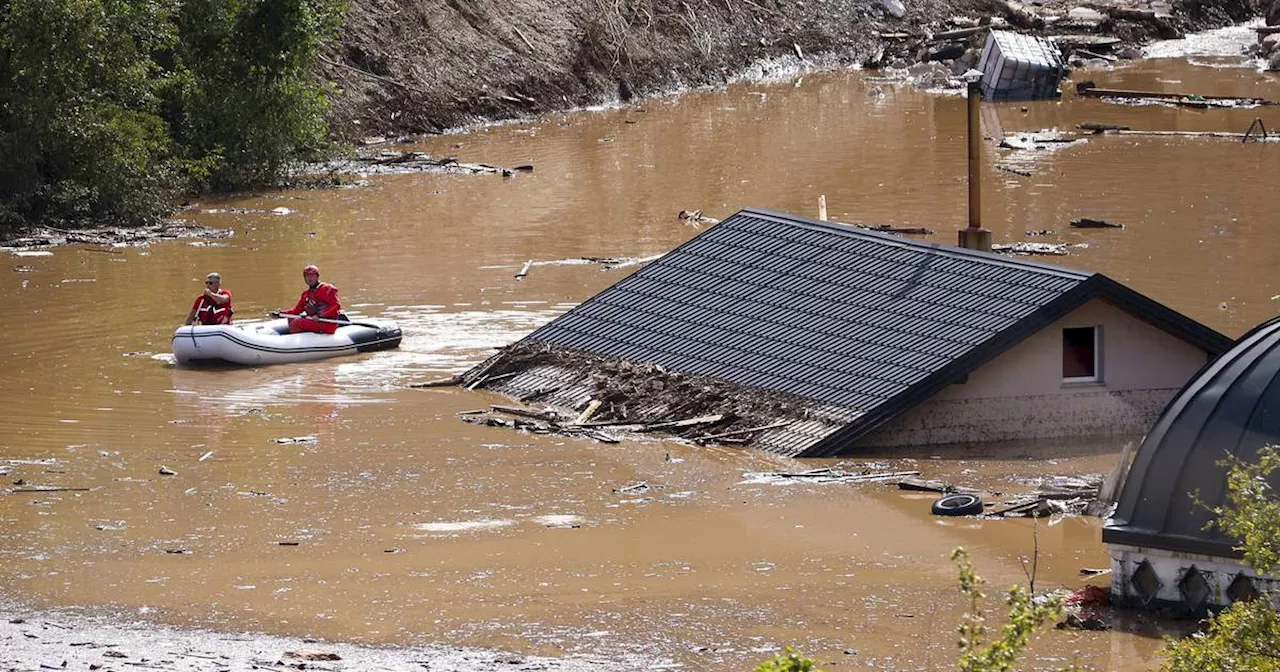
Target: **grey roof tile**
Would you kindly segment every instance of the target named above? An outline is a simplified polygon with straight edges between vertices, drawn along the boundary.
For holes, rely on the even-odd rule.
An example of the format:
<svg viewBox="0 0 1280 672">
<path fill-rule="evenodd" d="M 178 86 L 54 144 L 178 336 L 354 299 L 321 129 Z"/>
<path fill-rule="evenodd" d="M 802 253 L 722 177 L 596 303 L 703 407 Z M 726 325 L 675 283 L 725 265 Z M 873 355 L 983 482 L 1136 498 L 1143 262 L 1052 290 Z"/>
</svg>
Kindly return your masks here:
<svg viewBox="0 0 1280 672">
<path fill-rule="evenodd" d="M 1100 275 L 934 244 L 917 242 L 835 224 L 756 210 L 744 209 L 531 334 L 528 339 L 613 357 L 658 363 L 672 370 L 709 375 L 740 384 L 795 394 L 847 416 L 851 422 L 838 431 L 810 429 L 781 441 L 796 449 L 786 454 L 815 455 L 846 451 L 855 439 L 976 368 L 1046 324 L 1043 320 L 1099 295 L 1215 353 L 1225 349 L 1230 340 Z"/>
</svg>

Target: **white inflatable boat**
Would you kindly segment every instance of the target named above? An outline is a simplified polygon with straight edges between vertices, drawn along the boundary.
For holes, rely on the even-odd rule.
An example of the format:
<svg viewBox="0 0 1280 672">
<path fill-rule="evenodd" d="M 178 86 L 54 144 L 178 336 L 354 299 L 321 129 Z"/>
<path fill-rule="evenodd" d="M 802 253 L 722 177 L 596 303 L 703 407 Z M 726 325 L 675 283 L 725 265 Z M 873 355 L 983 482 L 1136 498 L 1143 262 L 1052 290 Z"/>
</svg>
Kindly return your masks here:
<svg viewBox="0 0 1280 672">
<path fill-rule="evenodd" d="M 327 358 L 397 348 L 402 340 L 401 330 L 395 322 L 383 320 L 361 320 L 338 327 L 334 334 L 312 333 L 289 334 L 287 319 L 228 325 L 199 325 L 178 327 L 172 339 L 173 354 L 179 364 L 228 363 L 243 365 L 262 365 L 319 360 Z"/>
</svg>

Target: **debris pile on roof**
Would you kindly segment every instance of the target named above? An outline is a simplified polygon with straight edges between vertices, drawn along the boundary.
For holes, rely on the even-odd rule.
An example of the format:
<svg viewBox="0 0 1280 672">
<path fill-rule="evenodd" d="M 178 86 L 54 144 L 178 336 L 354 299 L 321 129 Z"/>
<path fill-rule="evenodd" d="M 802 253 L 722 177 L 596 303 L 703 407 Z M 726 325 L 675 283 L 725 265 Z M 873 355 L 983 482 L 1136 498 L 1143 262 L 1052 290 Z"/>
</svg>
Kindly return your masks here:
<svg viewBox="0 0 1280 672">
<path fill-rule="evenodd" d="M 465 376 L 461 382 L 471 389 L 486 388 L 506 394 L 526 404 L 546 404 L 545 408 L 529 409 L 532 413 L 513 413 L 511 408 L 494 406 L 490 412 L 465 414 L 464 421 L 505 426 L 541 433 L 582 434 L 601 441 L 601 429 L 636 432 L 658 431 L 698 442 L 744 445 L 799 431 L 823 436 L 848 422 L 848 413 L 785 392 L 746 386 L 708 376 L 670 371 L 661 366 L 594 355 L 548 343 L 529 341 L 510 346 Z M 515 420 L 501 418 L 500 414 L 524 416 Z"/>
</svg>

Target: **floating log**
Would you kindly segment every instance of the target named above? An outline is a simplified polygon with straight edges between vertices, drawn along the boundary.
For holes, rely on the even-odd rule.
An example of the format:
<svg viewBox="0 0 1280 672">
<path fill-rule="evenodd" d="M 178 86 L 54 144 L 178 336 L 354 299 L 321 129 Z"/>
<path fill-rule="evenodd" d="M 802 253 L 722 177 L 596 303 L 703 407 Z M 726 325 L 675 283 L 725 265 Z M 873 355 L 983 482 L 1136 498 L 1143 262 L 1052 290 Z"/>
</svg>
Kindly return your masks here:
<svg viewBox="0 0 1280 672">
<path fill-rule="evenodd" d="M 1077 85 L 1077 94 L 1086 97 L 1108 97 L 1134 99 L 1146 98 L 1151 99 L 1184 100 L 1195 102 L 1209 101 L 1232 102 L 1257 105 L 1276 105 L 1280 102 L 1257 98 L 1237 96 L 1229 96 L 1194 94 L 1174 92 L 1148 91 L 1098 88 L 1090 82 L 1082 82 Z"/>
<path fill-rule="evenodd" d="M 30 487 L 20 487 L 11 489 L 11 493 L 38 493 L 61 492 L 75 492 L 90 491 L 89 487 L 70 487 L 48 486 L 32 486 Z"/>
<path fill-rule="evenodd" d="M 995 169 L 1019 175 L 1025 177 L 1032 177 L 1033 173 L 1031 171 L 1015 168 L 1001 164 L 997 164 Z"/>
<path fill-rule="evenodd" d="M 1076 125 L 1077 129 L 1093 131 L 1096 135 L 1107 131 L 1132 130 L 1129 126 L 1114 124 L 1091 122 L 1085 122 Z"/>
<path fill-rule="evenodd" d="M 922 227 L 901 227 L 885 224 L 878 225 L 854 225 L 859 228 L 884 233 L 906 234 L 919 235 L 930 235 L 935 233 L 933 230 Z"/>
<path fill-rule="evenodd" d="M 1099 220 L 1087 218 L 1080 218 L 1075 220 L 1070 221 L 1069 226 L 1076 228 L 1110 228 L 1125 229 L 1124 225 L 1111 223 L 1104 220 Z"/>
<path fill-rule="evenodd" d="M 522 279 L 527 276 L 529 270 L 533 264 L 533 260 L 529 259 L 531 260 L 527 260 L 521 269 L 514 277 L 518 280 Z"/>
</svg>

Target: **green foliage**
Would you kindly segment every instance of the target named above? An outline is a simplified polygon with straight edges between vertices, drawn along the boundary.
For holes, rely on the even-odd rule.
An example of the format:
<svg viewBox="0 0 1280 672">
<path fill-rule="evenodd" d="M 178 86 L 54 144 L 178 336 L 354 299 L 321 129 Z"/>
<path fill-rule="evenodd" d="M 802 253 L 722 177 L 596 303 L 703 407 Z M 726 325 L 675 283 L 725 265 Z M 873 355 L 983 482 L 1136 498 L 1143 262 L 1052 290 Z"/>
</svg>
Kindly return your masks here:
<svg viewBox="0 0 1280 672">
<path fill-rule="evenodd" d="M 137 225 L 167 213 L 176 195 L 191 188 L 237 188 L 278 182 L 295 162 L 323 148 L 327 132 L 324 120 L 329 90 L 311 72 L 325 45 L 334 38 L 344 7 L 343 0 L 0 0 L 0 231 L 24 224 L 53 221 L 81 224 L 103 221 Z"/>
<path fill-rule="evenodd" d="M 1275 595 L 1266 592 L 1258 600 L 1238 602 L 1208 620 L 1206 629 L 1182 640 L 1170 640 L 1165 651 L 1163 669 L 1169 672 L 1191 672 L 1280 671 L 1280 618 L 1274 605 Z M 1269 477 L 1280 465 L 1280 453 L 1275 446 L 1268 446 L 1259 451 L 1259 462 L 1251 464 L 1229 461 L 1227 503 L 1213 509 L 1216 517 L 1210 525 L 1243 540 L 1244 561 L 1260 575 L 1274 575 L 1280 566 L 1280 502 L 1269 482 Z"/>
<path fill-rule="evenodd" d="M 1227 481 L 1227 504 L 1213 509 L 1215 520 L 1210 524 L 1228 534 L 1241 538 L 1244 542 L 1236 549 L 1243 551 L 1245 563 L 1262 575 L 1275 574 L 1280 567 L 1280 502 L 1269 482 L 1269 477 L 1280 465 L 1280 454 L 1276 446 L 1267 446 L 1259 451 L 1259 461 L 1255 463 L 1226 462 L 1220 466 L 1230 466 Z"/>
<path fill-rule="evenodd" d="M 1007 621 L 1000 630 L 998 638 L 990 639 L 982 604 L 986 595 L 981 591 L 985 581 L 974 571 L 967 552 L 962 548 L 956 548 L 950 557 L 959 569 L 959 582 L 961 591 L 971 602 L 957 630 L 960 636 L 958 643 L 962 652 L 958 668 L 963 672 L 1005 672 L 1012 670 L 1017 658 L 1029 643 L 1031 634 L 1048 621 L 1055 620 L 1063 615 L 1063 605 L 1059 598 L 1037 603 L 1027 591 L 1018 586 L 1011 587 L 1005 600 L 1009 609 Z"/>
<path fill-rule="evenodd" d="M 179 168 L 171 159 L 172 143 L 165 126 L 156 113 L 159 103 L 153 84 L 159 71 L 149 55 L 172 45 L 172 31 L 167 29 L 168 8 L 163 2 L 133 2 L 126 0 L 13 0 L 0 5 L 0 147 L 0 225 L 23 220 L 109 218 L 134 223 L 160 214 L 174 194 Z"/>
<path fill-rule="evenodd" d="M 329 131 L 324 121 L 330 89 L 309 75 L 326 44 L 335 36 L 344 6 L 339 0 L 184 0 L 178 18 L 179 42 L 173 56 L 174 79 L 169 86 L 173 101 L 168 116 L 176 139 L 192 159 L 209 160 L 205 186 L 216 189 L 237 189 L 279 181 L 298 158 L 308 156 L 323 148 Z"/>
<path fill-rule="evenodd" d="M 1165 662 L 1162 669 L 1171 672 L 1233 672 L 1244 671 L 1269 672 L 1280 671 L 1280 620 L 1275 609 L 1267 598 L 1244 602 L 1238 602 L 1208 620 L 1208 629 L 1183 639 L 1169 642 L 1164 652 Z"/>
<path fill-rule="evenodd" d="M 776 655 L 770 660 L 762 662 L 754 668 L 754 672 L 821 672 L 820 668 L 815 667 L 815 662 L 811 659 L 795 653 L 791 647 L 786 647 L 785 653 Z"/>
</svg>

